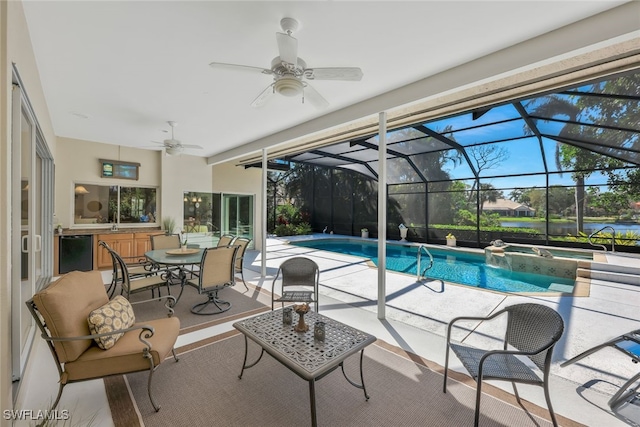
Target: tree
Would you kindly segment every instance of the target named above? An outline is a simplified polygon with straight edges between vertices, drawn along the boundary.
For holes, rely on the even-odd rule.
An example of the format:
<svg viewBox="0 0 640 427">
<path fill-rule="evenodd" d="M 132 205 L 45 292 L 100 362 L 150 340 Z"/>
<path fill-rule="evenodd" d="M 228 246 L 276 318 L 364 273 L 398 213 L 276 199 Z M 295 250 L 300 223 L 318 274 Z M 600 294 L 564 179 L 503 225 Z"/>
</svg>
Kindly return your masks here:
<svg viewBox="0 0 640 427">
<path fill-rule="evenodd" d="M 502 198 L 503 196 L 502 192 L 498 190 L 491 184 L 482 183 L 480 186 L 480 193 L 479 197 L 480 201 L 480 205 L 479 208 L 481 213 L 483 212 L 484 204 L 487 202 L 491 202 L 495 203 L 498 198 Z"/>
<path fill-rule="evenodd" d="M 480 176 L 482 172 L 500 165 L 501 163 L 509 158 L 509 152 L 504 147 L 500 147 L 496 145 L 479 145 L 468 148 L 467 152 L 472 160 L 474 161 L 477 174 Z M 469 202 L 471 202 L 478 180 L 475 180 L 469 194 Z"/>
<path fill-rule="evenodd" d="M 635 73 L 608 80 L 589 85 L 588 90 L 593 96 L 583 96 L 580 88 L 569 94 L 557 94 L 537 98 L 526 105 L 535 119 L 547 122 L 554 120 L 564 120 L 564 124 L 555 137 L 556 143 L 556 162 L 558 169 L 570 171 L 575 184 L 575 200 L 577 232 L 584 232 L 584 213 L 586 206 L 585 180 L 597 169 L 610 170 L 620 168 L 624 163 L 616 158 L 620 152 L 617 147 L 634 147 L 640 138 L 639 132 L 603 132 L 599 124 L 614 124 L 619 128 L 637 129 L 637 122 L 640 115 L 640 102 L 626 102 L 616 97 L 608 97 L 607 94 L 616 93 L 634 96 L 640 95 L 640 74 Z M 580 147 L 580 145 L 593 145 L 601 154 Z M 532 130 L 525 124 L 525 133 L 533 134 Z"/>
</svg>

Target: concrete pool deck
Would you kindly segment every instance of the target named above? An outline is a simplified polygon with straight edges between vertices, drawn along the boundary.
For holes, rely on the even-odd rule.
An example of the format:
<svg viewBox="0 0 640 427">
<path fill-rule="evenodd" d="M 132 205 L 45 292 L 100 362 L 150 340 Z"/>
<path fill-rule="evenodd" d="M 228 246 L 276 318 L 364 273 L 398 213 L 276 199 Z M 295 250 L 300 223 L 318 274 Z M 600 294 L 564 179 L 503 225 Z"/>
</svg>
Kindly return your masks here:
<svg viewBox="0 0 640 427">
<path fill-rule="evenodd" d="M 377 269 L 366 259 L 295 246 L 287 244 L 286 239 L 268 238 L 266 255 L 267 275 L 261 278 L 261 252 L 248 250 L 244 262 L 244 275 L 250 287 L 249 294 L 256 295 L 255 286 L 270 291 L 278 267 L 285 259 L 295 256 L 308 256 L 320 266 L 320 313 L 363 330 L 383 340 L 443 366 L 445 345 L 444 331 L 448 322 L 454 317 L 461 315 L 485 316 L 505 306 L 526 301 L 546 304 L 558 310 L 565 320 L 565 334 L 555 349 L 550 386 L 551 399 L 556 413 L 582 425 L 601 427 L 640 425 L 640 404 L 626 404 L 613 413 L 606 403 L 620 385 L 637 372 L 640 367 L 620 352 L 608 348 L 565 368 L 560 368 L 560 363 L 595 345 L 626 332 L 640 328 L 640 286 L 592 279 L 589 297 L 511 295 L 437 281 L 417 282 L 415 276 L 386 272 L 387 288 L 386 320 L 379 320 L 377 314 Z M 27 385 L 18 402 L 18 408 L 37 409 L 51 402 L 57 391 L 57 373 L 44 340 L 36 339 L 24 381 Z M 114 426 L 102 379 L 70 385 L 64 389 L 60 407 L 73 409 L 74 419 L 87 419 L 96 416 L 91 425 L 99 427 Z M 454 338 L 478 346 L 491 344 L 501 324 L 485 324 L 466 331 L 458 330 Z M 178 339 L 177 348 L 233 330 L 232 321 L 182 335 Z M 546 409 L 542 387 L 518 385 L 518 389 L 522 398 Z M 513 394 L 511 384 L 492 381 L 491 384 Z M 450 369 L 465 372 L 454 356 L 450 362 Z M 633 257 L 624 257 L 628 267 L 636 265 Z M 104 271 L 103 277 L 106 284 L 110 281 L 110 271 Z M 331 236 L 319 234 L 310 238 L 326 238 Z M 237 289 L 244 293 L 244 286 L 238 285 Z M 21 426 L 29 423 L 15 423 Z"/>
<path fill-rule="evenodd" d="M 620 352 L 609 347 L 573 365 L 561 368 L 559 364 L 587 349 L 628 331 L 640 328 L 640 287 L 636 285 L 592 279 L 589 296 L 552 295 L 513 295 L 439 281 L 418 282 L 414 276 L 387 271 L 386 276 L 386 318 L 425 332 L 425 341 L 439 341 L 438 345 L 417 354 L 440 364 L 444 364 L 444 338 L 448 322 L 456 316 L 486 316 L 506 306 L 523 302 L 535 302 L 551 306 L 561 314 L 565 322 L 565 333 L 555 349 L 552 370 L 553 379 L 564 392 L 560 394 L 552 388 L 552 401 L 557 412 L 587 425 L 626 425 L 625 416 L 612 414 L 606 402 L 622 383 L 637 373 L 639 368 Z M 267 239 L 267 276 L 273 277 L 280 263 L 293 256 L 307 256 L 317 262 L 320 268 L 320 301 L 322 311 L 332 313 L 332 307 L 325 304 L 323 300 L 345 303 L 369 313 L 375 320 L 377 311 L 378 271 L 367 259 L 286 244 L 290 241 L 307 239 L 350 237 L 320 234 L 318 235 Z M 492 345 L 503 326 L 499 321 L 491 324 L 470 325 L 468 330 L 455 331 L 454 338 L 475 346 Z M 244 265 L 252 271 L 244 276 L 255 283 L 261 262 L 259 254 L 254 251 L 253 260 L 248 252 Z M 545 408 L 542 388 L 529 386 L 530 392 L 526 398 Z M 633 404 L 624 409 L 632 413 L 632 423 L 640 424 L 640 414 Z M 271 280 L 265 279 L 263 285 L 271 291 Z M 594 423 L 595 417 L 604 415 L 603 423 Z M 571 405 L 562 405 L 563 398 L 572 401 Z M 585 416 L 587 407 L 597 413 Z M 626 258 L 625 262 L 632 264 L 638 259 Z M 505 390 L 512 393 L 511 385 L 506 384 Z M 462 370 L 460 365 L 452 368 Z"/>
</svg>

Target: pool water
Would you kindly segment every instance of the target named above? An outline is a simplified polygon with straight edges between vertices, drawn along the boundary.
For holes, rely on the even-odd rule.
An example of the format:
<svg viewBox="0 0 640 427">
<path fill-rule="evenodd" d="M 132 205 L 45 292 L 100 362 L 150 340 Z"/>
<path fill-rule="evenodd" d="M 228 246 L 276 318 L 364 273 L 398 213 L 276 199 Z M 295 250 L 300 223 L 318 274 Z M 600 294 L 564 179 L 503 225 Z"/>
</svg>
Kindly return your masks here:
<svg viewBox="0 0 640 427">
<path fill-rule="evenodd" d="M 436 279 L 490 290 L 513 293 L 526 292 L 546 292 L 571 291 L 575 280 L 551 276 L 513 271 L 486 265 L 484 254 L 477 254 L 455 250 L 440 249 L 428 247 L 434 259 L 434 266 L 426 272 L 427 279 Z M 356 240 L 340 239 L 325 239 L 290 242 L 294 245 L 368 258 L 378 266 L 377 243 Z M 388 270 L 417 275 L 417 247 L 394 244 L 387 244 L 386 262 Z M 422 261 L 422 268 L 428 265 L 428 257 L 423 252 Z"/>
</svg>

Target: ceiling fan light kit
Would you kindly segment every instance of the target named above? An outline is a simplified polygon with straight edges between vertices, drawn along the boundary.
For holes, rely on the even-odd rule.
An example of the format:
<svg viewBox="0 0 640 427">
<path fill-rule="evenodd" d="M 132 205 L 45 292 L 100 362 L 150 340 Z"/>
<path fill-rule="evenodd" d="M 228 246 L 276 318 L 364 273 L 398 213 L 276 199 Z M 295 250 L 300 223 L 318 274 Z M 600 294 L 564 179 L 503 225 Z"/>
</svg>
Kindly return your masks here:
<svg viewBox="0 0 640 427">
<path fill-rule="evenodd" d="M 302 93 L 303 89 L 303 85 L 302 81 L 297 78 L 290 76 L 284 76 L 275 81 L 275 91 L 280 94 L 284 96 L 291 97 L 296 96 Z"/>
<path fill-rule="evenodd" d="M 300 28 L 300 23 L 292 18 L 286 17 L 280 20 L 280 25 L 284 33 L 276 32 L 276 39 L 280 55 L 273 59 L 269 69 L 251 66 L 216 62 L 212 62 L 208 65 L 214 68 L 231 68 L 246 71 L 250 71 L 273 76 L 273 82 L 259 94 L 257 98 L 251 103 L 251 107 L 261 107 L 275 94 L 290 97 L 301 96 L 303 104 L 307 98 L 311 104 L 317 108 L 326 108 L 329 104 L 306 80 L 327 80 L 350 81 L 360 81 L 363 74 L 360 68 L 352 67 L 307 68 L 305 61 L 298 57 L 298 40 L 292 36 L 293 32 Z"/>
</svg>

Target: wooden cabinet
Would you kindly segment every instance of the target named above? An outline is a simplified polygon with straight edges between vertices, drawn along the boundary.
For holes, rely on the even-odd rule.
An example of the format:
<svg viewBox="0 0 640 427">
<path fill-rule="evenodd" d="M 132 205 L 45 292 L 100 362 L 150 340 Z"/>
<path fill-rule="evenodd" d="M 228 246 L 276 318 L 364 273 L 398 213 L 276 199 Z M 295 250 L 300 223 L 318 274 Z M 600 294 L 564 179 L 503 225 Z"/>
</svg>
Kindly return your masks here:
<svg viewBox="0 0 640 427">
<path fill-rule="evenodd" d="M 157 231 L 156 232 L 146 233 L 135 233 L 134 238 L 134 252 L 133 256 L 144 258 L 145 253 L 151 250 L 151 243 L 150 236 L 153 235 L 159 234 Z"/>
<path fill-rule="evenodd" d="M 99 234 L 96 241 L 104 240 L 107 244 L 127 261 L 128 257 L 144 258 L 145 252 L 151 251 L 150 235 L 160 234 L 157 230 L 153 232 L 122 233 Z M 97 259 L 95 264 L 97 269 L 104 269 L 112 267 L 112 260 L 109 254 L 105 249 L 98 245 L 97 248 Z"/>
<path fill-rule="evenodd" d="M 102 240 L 107 244 L 122 257 L 129 257 L 134 256 L 134 233 L 113 233 L 111 234 L 98 234 L 98 241 Z M 99 245 L 97 248 L 98 253 L 97 256 L 97 268 L 100 269 L 112 267 L 113 263 L 111 257 L 107 251 Z"/>
</svg>

